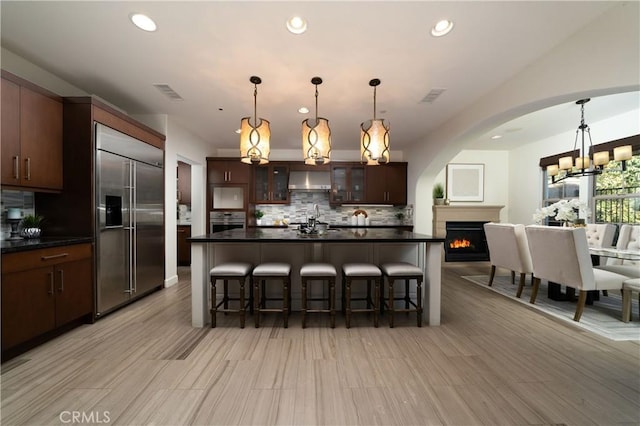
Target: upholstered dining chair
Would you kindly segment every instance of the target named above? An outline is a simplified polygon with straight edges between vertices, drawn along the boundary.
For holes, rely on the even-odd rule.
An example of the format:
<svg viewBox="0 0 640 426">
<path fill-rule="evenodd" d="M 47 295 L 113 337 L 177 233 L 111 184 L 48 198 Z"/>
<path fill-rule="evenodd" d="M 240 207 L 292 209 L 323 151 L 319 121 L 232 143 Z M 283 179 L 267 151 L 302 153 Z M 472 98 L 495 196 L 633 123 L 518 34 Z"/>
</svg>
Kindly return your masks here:
<svg viewBox="0 0 640 426">
<path fill-rule="evenodd" d="M 505 268 L 513 272 L 519 273 L 519 284 L 516 296 L 521 297 L 525 282 L 526 275 L 533 272 L 531 257 L 529 251 L 524 225 L 520 224 L 494 223 L 490 222 L 484 224 L 484 228 L 488 246 L 491 266 L 491 271 L 488 285 L 492 286 L 497 267 Z"/>
<path fill-rule="evenodd" d="M 571 228 L 530 225 L 525 228 L 533 266 L 534 282 L 530 302 L 535 303 L 540 282 L 543 279 L 580 290 L 574 317 L 574 321 L 579 321 L 583 312 L 586 300 L 587 292 L 591 290 L 621 290 L 623 282 L 630 279 L 626 276 L 612 272 L 594 268 L 591 262 L 585 228 Z"/>
<path fill-rule="evenodd" d="M 590 248 L 609 248 L 613 246 L 616 230 L 616 225 L 608 223 L 593 223 L 589 224 L 586 224 L 586 231 L 588 244 Z M 602 265 L 605 261 L 604 257 L 598 256 L 597 264 Z M 607 290 L 603 290 L 603 295 L 607 296 Z"/>
<path fill-rule="evenodd" d="M 608 223 L 600 223 L 596 224 L 587 224 L 585 228 L 589 247 L 606 248 L 613 247 L 613 243 L 616 230 L 616 225 Z"/>
<path fill-rule="evenodd" d="M 640 261 L 618 259 L 616 258 L 607 258 L 605 264 L 596 268 L 620 274 L 633 278 L 640 278 Z M 635 250 L 640 251 L 640 225 L 635 225 L 623 224 L 621 227 L 616 245 L 616 249 L 621 250 Z"/>
</svg>

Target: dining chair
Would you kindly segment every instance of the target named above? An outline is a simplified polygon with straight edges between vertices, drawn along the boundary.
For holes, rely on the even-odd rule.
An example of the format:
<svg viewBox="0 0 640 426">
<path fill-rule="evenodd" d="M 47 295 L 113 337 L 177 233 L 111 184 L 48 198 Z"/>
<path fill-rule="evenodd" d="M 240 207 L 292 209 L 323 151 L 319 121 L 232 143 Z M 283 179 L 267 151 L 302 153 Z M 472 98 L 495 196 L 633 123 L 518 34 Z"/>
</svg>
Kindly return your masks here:
<svg viewBox="0 0 640 426">
<path fill-rule="evenodd" d="M 613 247 L 613 245 L 616 229 L 616 225 L 609 223 L 592 223 L 588 224 L 587 223 L 585 228 L 589 247 L 602 248 L 606 248 Z"/>
<path fill-rule="evenodd" d="M 530 225 L 525 228 L 533 266 L 534 281 L 530 302 L 535 303 L 540 282 L 542 279 L 564 285 L 579 290 L 579 296 L 573 321 L 579 321 L 583 312 L 586 300 L 587 292 L 591 290 L 621 290 L 623 282 L 629 277 L 612 272 L 594 268 L 591 262 L 585 228 L 571 228 Z"/>
<path fill-rule="evenodd" d="M 591 223 L 585 225 L 588 244 L 590 248 L 609 248 L 613 246 L 616 230 L 616 225 L 609 223 Z M 603 256 L 592 256 L 593 264 L 602 265 L 605 260 Z M 603 295 L 607 296 L 607 290 L 603 290 Z"/>
<path fill-rule="evenodd" d="M 640 261 L 614 258 L 607 258 L 605 264 L 597 267 L 599 269 L 625 275 L 631 278 L 640 278 Z M 633 250 L 640 251 L 640 225 L 634 225 L 624 224 L 621 226 L 616 246 L 616 250 Z"/>
<path fill-rule="evenodd" d="M 495 223 L 490 222 L 484 224 L 484 228 L 488 246 L 491 266 L 491 271 L 488 286 L 492 286 L 497 266 L 512 271 L 512 283 L 514 271 L 519 273 L 519 284 L 516 296 L 520 298 L 525 284 L 526 275 L 533 272 L 531 257 L 528 246 L 524 225 L 520 224 Z"/>
</svg>

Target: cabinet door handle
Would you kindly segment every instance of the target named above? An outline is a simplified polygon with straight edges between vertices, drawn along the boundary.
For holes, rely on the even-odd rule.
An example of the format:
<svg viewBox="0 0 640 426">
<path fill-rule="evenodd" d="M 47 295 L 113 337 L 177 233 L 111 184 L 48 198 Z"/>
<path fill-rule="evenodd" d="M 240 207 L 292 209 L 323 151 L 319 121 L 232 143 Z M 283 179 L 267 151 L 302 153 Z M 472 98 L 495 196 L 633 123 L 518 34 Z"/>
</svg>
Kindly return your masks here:
<svg viewBox="0 0 640 426">
<path fill-rule="evenodd" d="M 228 181 L 231 182 L 232 180 L 232 173 L 230 170 L 228 173 Z"/>
<path fill-rule="evenodd" d="M 30 158 L 26 158 L 25 161 L 25 166 L 26 164 L 25 171 L 25 176 L 26 180 L 31 180 L 31 160 Z"/>
<path fill-rule="evenodd" d="M 53 259 L 60 258 L 68 256 L 68 253 L 61 253 L 59 254 L 46 256 L 42 256 L 40 260 L 45 261 Z"/>
<path fill-rule="evenodd" d="M 13 175 L 14 179 L 18 180 L 20 175 L 19 171 L 20 167 L 19 166 L 19 156 L 14 156 L 13 159 L 13 165 L 14 171 Z"/>
<path fill-rule="evenodd" d="M 60 278 L 60 286 L 58 290 L 61 294 L 64 290 L 64 277 L 63 270 L 61 269 L 57 272 L 59 272 Z"/>
<path fill-rule="evenodd" d="M 53 295 L 54 293 L 54 276 L 53 272 L 49 272 L 48 274 L 50 279 L 50 288 L 48 293 L 49 295 Z"/>
</svg>

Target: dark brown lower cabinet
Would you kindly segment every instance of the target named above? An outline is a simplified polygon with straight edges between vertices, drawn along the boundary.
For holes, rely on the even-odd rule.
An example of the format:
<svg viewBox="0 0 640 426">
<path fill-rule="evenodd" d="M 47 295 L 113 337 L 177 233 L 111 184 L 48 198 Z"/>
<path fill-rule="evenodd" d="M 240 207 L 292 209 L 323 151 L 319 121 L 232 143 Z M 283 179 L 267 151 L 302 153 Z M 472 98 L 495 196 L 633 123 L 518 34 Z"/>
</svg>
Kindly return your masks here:
<svg viewBox="0 0 640 426">
<path fill-rule="evenodd" d="M 191 226 L 185 225 L 179 225 L 177 228 L 177 262 L 178 266 L 190 266 L 191 262 L 191 249 L 190 244 L 187 240 L 191 235 Z"/>
<path fill-rule="evenodd" d="M 36 338 L 84 317 L 88 322 L 92 319 L 93 305 L 92 244 L 78 244 L 74 245 L 6 254 L 2 256 L 2 286 L 1 290 L 2 346 L 3 356 L 5 351 Z"/>
</svg>

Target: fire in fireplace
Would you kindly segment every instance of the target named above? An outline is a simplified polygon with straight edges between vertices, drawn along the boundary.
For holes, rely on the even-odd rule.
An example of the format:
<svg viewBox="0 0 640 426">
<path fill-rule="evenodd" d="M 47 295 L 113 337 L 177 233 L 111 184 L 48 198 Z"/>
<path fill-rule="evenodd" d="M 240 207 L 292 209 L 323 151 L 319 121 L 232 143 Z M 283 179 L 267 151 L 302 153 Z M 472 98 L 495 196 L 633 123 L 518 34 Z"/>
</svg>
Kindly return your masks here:
<svg viewBox="0 0 640 426">
<path fill-rule="evenodd" d="M 446 224 L 446 234 L 444 247 L 445 249 L 445 262 L 489 261 L 489 253 L 483 226 L 485 222 L 476 221 L 476 222 L 448 222 Z"/>
</svg>

